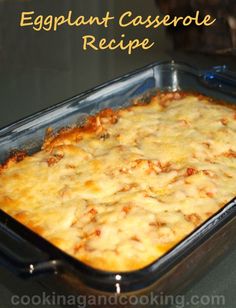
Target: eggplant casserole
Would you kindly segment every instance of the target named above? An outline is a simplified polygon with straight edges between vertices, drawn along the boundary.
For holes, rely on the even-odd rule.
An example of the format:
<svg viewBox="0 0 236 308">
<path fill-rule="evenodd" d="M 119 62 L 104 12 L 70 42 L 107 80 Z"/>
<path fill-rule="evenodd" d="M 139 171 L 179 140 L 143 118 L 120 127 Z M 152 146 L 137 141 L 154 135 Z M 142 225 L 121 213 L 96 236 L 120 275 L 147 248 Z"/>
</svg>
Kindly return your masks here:
<svg viewBox="0 0 236 308">
<path fill-rule="evenodd" d="M 180 92 L 159 93 L 152 97 L 149 103 L 138 102 L 127 108 L 117 110 L 105 109 L 94 115 L 90 116 L 82 127 L 65 128 L 56 133 L 48 134 L 40 151 L 30 156 L 21 152 L 16 153 L 0 166 L 0 208 L 65 252 L 94 268 L 109 271 L 129 271 L 143 268 L 161 256 L 221 208 L 236 195 L 236 108 L 228 104 L 220 103 L 202 95 Z"/>
</svg>

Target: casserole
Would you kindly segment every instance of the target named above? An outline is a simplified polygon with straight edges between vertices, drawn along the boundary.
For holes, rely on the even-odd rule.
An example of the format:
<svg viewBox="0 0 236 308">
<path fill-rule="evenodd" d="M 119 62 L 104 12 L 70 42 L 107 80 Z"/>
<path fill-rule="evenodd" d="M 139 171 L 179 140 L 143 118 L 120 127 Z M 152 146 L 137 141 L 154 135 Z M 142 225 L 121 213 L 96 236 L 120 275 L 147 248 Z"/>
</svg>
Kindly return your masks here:
<svg viewBox="0 0 236 308">
<path fill-rule="evenodd" d="M 217 104 L 203 96 L 190 94 L 184 92 L 155 94 L 148 103 L 142 103 L 138 99 L 135 105 L 117 110 L 105 109 L 87 119 L 83 126 L 64 128 L 55 134 L 49 132 L 40 151 L 28 157 L 26 153 L 17 152 L 2 165 L 0 176 L 0 208 L 64 251 L 94 268 L 107 271 L 128 271 L 140 269 L 155 261 L 177 243 L 231 200 L 235 196 L 236 166 L 236 109 L 229 105 Z"/>
<path fill-rule="evenodd" d="M 162 257 L 141 269 L 139 267 L 130 272 L 126 269 L 117 268 L 112 273 L 111 268 L 104 268 L 110 271 L 95 269 L 80 262 L 58 250 L 47 242 L 17 223 L 6 214 L 2 212 L 2 232 L 8 234 L 13 240 L 2 247 L 1 252 L 9 257 L 5 261 L 10 263 L 20 271 L 33 274 L 51 269 L 60 268 L 68 269 L 68 272 L 79 272 L 78 278 L 94 287 L 111 291 L 123 290 L 128 291 L 143 288 L 155 282 L 159 283 L 179 266 L 184 257 L 189 258 L 191 249 L 194 255 L 201 245 L 205 245 L 210 239 L 211 234 L 218 236 L 234 218 L 235 202 L 233 201 L 225 206 L 221 205 L 221 209 L 176 246 L 172 245 L 172 249 Z M 214 78 L 210 78 L 210 84 L 208 80 L 209 72 L 205 73 L 202 78 L 190 67 L 179 64 L 170 63 L 150 66 L 138 72 L 125 77 L 106 86 L 71 100 L 56 107 L 43 112 L 39 115 L 31 117 L 30 121 L 26 120 L 1 131 L 2 156 L 3 160 L 7 157 L 10 149 L 21 148 L 30 152 L 35 152 L 43 138 L 43 131 L 49 126 L 57 129 L 76 122 L 79 117 L 79 123 L 89 114 L 108 107 L 126 106 L 130 104 L 130 99 L 159 88 L 166 90 L 195 90 L 216 97 L 230 101 L 234 102 L 234 95 L 225 94 L 229 87 L 231 78 L 227 84 L 224 78 L 224 87 L 220 86 L 225 92 L 212 91 L 209 84 L 214 86 Z M 28 262 L 25 262 L 26 256 L 16 251 L 16 242 L 23 241 L 25 248 L 29 252 Z M 58 138 L 48 137 L 44 148 L 48 148 Z M 19 154 L 15 156 L 20 160 L 23 158 Z M 167 80 L 167 71 L 172 78 Z M 219 78 L 219 74 L 214 73 L 213 77 Z M 182 85 L 180 80 L 184 80 L 188 82 Z M 214 232 L 220 227 L 219 232 Z M 17 235 L 13 231 L 17 229 Z M 8 249 L 12 242 L 12 248 Z M 37 122 L 37 133 L 35 126 Z M 54 162 L 50 160 L 49 165 Z M 187 174 L 191 171 L 187 169 Z M 193 246 L 198 247 L 193 250 Z M 226 125 L 221 122 L 220 125 Z M 151 272 L 152 276 L 147 274 Z M 188 271 L 183 274 L 187 275 Z M 228 240 L 232 240 L 230 236 Z"/>
</svg>

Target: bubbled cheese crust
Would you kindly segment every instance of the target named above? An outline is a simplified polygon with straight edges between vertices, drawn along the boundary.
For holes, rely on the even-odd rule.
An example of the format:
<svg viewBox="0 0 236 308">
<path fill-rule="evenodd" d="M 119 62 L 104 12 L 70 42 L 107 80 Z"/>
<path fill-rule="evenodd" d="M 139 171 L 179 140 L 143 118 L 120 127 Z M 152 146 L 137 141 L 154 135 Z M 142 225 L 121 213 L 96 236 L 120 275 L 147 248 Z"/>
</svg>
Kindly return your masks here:
<svg viewBox="0 0 236 308">
<path fill-rule="evenodd" d="M 104 110 L 94 116 L 89 117 L 84 126 L 64 129 L 55 135 L 49 134 L 41 150 L 31 157 L 18 152 L 0 167 L 0 208 L 67 253 L 95 268 L 110 271 L 128 271 L 142 268 L 157 259 L 223 206 L 235 196 L 236 170 L 236 113 L 232 106 L 215 103 L 203 96 L 180 93 L 157 94 L 148 104 L 140 104 L 121 110 Z"/>
</svg>

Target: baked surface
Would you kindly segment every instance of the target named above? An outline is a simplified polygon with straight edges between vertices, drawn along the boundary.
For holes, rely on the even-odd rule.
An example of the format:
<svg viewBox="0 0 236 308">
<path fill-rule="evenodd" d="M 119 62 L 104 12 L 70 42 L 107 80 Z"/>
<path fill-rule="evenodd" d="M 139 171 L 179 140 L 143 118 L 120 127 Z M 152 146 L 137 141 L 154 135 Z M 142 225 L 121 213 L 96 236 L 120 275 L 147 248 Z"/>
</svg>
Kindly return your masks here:
<svg viewBox="0 0 236 308">
<path fill-rule="evenodd" d="M 89 117 L 84 126 L 64 129 L 56 134 L 48 134 L 41 151 L 29 156 L 19 152 L 7 160 L 0 168 L 0 208 L 67 253 L 95 268 L 111 271 L 127 271 L 139 269 L 156 260 L 234 197 L 236 192 L 236 110 L 230 105 L 217 103 L 204 96 L 178 92 L 157 94 L 148 104 L 141 103 L 127 108 L 114 111 L 107 109 L 94 116 Z"/>
</svg>

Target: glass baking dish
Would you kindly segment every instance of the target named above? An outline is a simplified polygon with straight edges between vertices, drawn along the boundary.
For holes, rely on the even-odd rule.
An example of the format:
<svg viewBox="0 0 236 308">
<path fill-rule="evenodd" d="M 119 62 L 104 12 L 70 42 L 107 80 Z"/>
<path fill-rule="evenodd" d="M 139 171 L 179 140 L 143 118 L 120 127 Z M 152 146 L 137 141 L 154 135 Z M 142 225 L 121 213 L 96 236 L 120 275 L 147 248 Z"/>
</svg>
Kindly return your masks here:
<svg viewBox="0 0 236 308">
<path fill-rule="evenodd" d="M 236 199 L 233 199 L 218 212 L 163 256 L 143 269 L 125 273 L 100 271 L 92 268 L 64 253 L 2 211 L 0 211 L 0 259 L 5 266 L 24 279 L 31 279 L 38 276 L 60 279 L 62 288 L 82 294 L 108 294 L 112 292 L 118 294 L 127 294 L 131 296 L 135 294 L 168 293 L 178 292 L 194 281 L 210 267 L 219 257 L 224 255 L 235 243 L 236 220 Z M 81 123 L 87 116 L 107 107 L 116 108 L 127 106 L 138 97 L 146 98 L 155 90 L 170 91 L 175 91 L 179 90 L 199 92 L 211 97 L 232 103 L 236 103 L 236 75 L 223 66 L 213 68 L 202 72 L 188 64 L 171 62 L 155 63 L 88 91 L 8 126 L 0 130 L 0 162 L 4 161 L 14 149 L 21 149 L 32 153 L 38 150 L 43 141 L 46 129 L 49 127 L 55 130 L 73 124 Z"/>
</svg>

